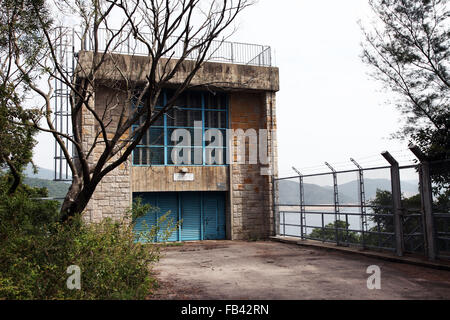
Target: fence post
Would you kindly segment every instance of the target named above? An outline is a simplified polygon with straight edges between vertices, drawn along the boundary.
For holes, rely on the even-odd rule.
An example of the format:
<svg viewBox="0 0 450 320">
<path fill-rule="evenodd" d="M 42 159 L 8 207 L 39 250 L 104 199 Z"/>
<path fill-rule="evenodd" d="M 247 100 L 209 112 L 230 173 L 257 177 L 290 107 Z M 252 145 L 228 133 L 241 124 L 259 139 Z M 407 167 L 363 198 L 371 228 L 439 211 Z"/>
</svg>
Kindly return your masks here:
<svg viewBox="0 0 450 320">
<path fill-rule="evenodd" d="M 278 236 L 280 233 L 280 225 L 279 221 L 280 217 L 279 218 L 278 198 L 277 181 L 273 175 L 272 177 L 272 196 L 273 214 L 274 232 L 274 236 Z"/>
<path fill-rule="evenodd" d="M 424 225 L 423 229 L 424 233 L 425 246 L 427 255 L 430 260 L 436 260 L 436 245 L 435 241 L 436 237 L 434 226 L 434 222 L 432 208 L 432 189 L 430 175 L 430 168 L 429 163 L 424 155 L 417 146 L 410 144 L 409 147 L 410 151 L 418 158 L 420 162 L 419 169 L 419 180 L 421 199 L 422 213 Z"/>
<path fill-rule="evenodd" d="M 334 203 L 335 219 L 334 226 L 335 230 L 336 244 L 340 246 L 339 235 L 339 225 L 338 220 L 340 223 L 340 218 L 339 197 L 338 186 L 337 177 L 337 173 L 335 169 L 327 162 L 325 162 L 325 165 L 329 167 L 329 168 L 332 172 L 333 178 L 333 185 Z M 347 234 L 348 236 L 348 225 L 346 225 Z"/>
<path fill-rule="evenodd" d="M 234 63 L 234 46 L 233 42 L 230 42 L 231 50 L 231 63 Z"/>
<path fill-rule="evenodd" d="M 299 170 L 298 170 L 294 167 L 291 168 L 299 175 L 299 196 L 300 216 L 300 235 L 302 240 L 304 240 L 304 231 L 305 227 L 304 220 L 306 221 L 304 209 L 304 185 L 303 176 Z"/>
<path fill-rule="evenodd" d="M 362 167 L 352 158 L 350 158 L 350 160 L 358 169 L 358 191 L 360 204 L 361 218 L 361 226 L 362 248 L 366 250 L 366 235 L 367 221 L 366 212 L 365 195 L 364 176 L 364 172 Z"/>
<path fill-rule="evenodd" d="M 306 221 L 305 203 L 304 192 L 304 183 L 303 176 L 300 176 L 299 178 L 300 190 L 300 210 L 301 230 L 301 239 L 304 240 L 305 238 L 305 231 L 307 234 Z"/>
<path fill-rule="evenodd" d="M 393 204 L 394 224 L 395 235 L 396 245 L 396 254 L 399 256 L 403 256 L 404 248 L 403 230 L 402 221 L 401 193 L 400 180 L 400 175 L 399 164 L 392 156 L 389 152 L 386 151 L 381 154 L 391 165 L 390 171 L 391 177 L 392 199 Z"/>
</svg>

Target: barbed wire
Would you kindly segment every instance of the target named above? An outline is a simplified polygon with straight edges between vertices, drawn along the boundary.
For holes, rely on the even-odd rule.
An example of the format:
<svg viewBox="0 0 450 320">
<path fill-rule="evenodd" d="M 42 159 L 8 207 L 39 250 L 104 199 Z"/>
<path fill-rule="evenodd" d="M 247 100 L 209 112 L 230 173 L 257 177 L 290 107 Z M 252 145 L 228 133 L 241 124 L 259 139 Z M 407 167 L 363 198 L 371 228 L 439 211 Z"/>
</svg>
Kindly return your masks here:
<svg viewBox="0 0 450 320">
<path fill-rule="evenodd" d="M 354 158 L 362 168 L 373 167 L 381 167 L 389 165 L 380 153 L 357 157 Z M 411 152 L 408 148 L 404 148 L 397 150 L 389 151 L 390 154 L 398 161 L 401 166 L 408 165 L 413 165 L 417 163 L 417 159 Z M 297 170 L 298 170 L 304 174 L 314 174 L 320 172 L 327 172 L 331 170 L 324 164 L 319 165 L 300 167 L 295 166 Z M 350 160 L 334 162 L 328 161 L 336 170 L 350 170 L 356 168 L 354 164 Z M 289 169 L 278 170 L 279 176 L 294 176 L 298 174 L 291 168 Z"/>
</svg>

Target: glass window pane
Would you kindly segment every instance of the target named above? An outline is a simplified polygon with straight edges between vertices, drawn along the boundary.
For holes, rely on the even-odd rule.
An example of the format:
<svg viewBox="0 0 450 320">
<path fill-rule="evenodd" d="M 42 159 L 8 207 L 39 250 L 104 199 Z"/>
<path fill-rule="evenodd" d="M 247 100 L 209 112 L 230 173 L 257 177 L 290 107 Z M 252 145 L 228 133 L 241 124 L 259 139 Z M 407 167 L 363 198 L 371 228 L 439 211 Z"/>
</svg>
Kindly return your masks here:
<svg viewBox="0 0 450 320">
<path fill-rule="evenodd" d="M 197 91 L 192 91 L 187 93 L 187 107 L 190 108 L 202 108 L 202 93 Z"/>
<path fill-rule="evenodd" d="M 171 109 L 167 114 L 167 125 L 170 127 L 194 127 L 194 122 L 197 121 L 202 121 L 202 112 L 199 110 L 191 110 L 175 109 Z"/>
<path fill-rule="evenodd" d="M 189 134 L 189 136 L 185 138 L 191 137 L 190 138 L 190 145 L 195 146 L 201 146 L 203 145 L 202 136 L 202 130 L 201 128 L 195 129 L 189 128 L 191 129 L 185 129 L 169 128 L 168 130 L 167 128 L 168 140 L 168 145 L 176 145 L 180 143 L 185 142 L 184 138 L 184 134 L 190 133 Z M 172 141 L 172 137 L 173 133 L 176 130 L 181 130 L 177 133 L 178 135 L 178 141 Z M 182 130 L 187 130 L 187 132 L 186 132 Z"/>
<path fill-rule="evenodd" d="M 149 159 L 147 160 L 147 164 L 158 165 L 163 165 L 164 163 L 164 148 L 162 147 L 153 147 L 146 150 L 150 151 L 148 153 Z"/>
<path fill-rule="evenodd" d="M 197 108 L 201 109 L 202 107 L 202 93 L 198 91 L 187 91 L 189 92 L 184 92 L 179 95 L 176 99 L 174 103 L 174 106 L 184 108 Z M 168 100 L 172 97 L 175 92 L 175 90 L 170 90 L 167 94 Z"/>
<path fill-rule="evenodd" d="M 149 144 L 152 145 L 164 145 L 164 128 L 151 128 L 149 129 L 150 133 L 150 139 Z"/>
<path fill-rule="evenodd" d="M 206 119 L 205 120 L 205 127 L 208 128 L 227 128 L 226 117 L 226 112 L 222 111 L 206 111 L 205 114 Z"/>
<path fill-rule="evenodd" d="M 141 165 L 139 156 L 140 148 L 138 147 L 133 150 L 133 164 L 136 165 Z"/>
<path fill-rule="evenodd" d="M 163 165 L 164 163 L 164 149 L 162 146 L 161 148 L 157 147 L 137 147 L 133 152 L 133 164 L 136 165 Z"/>
<path fill-rule="evenodd" d="M 226 95 L 222 93 L 216 93 L 206 92 L 204 96 L 205 96 L 205 109 L 226 109 Z"/>
<path fill-rule="evenodd" d="M 169 147 L 167 153 L 168 151 L 168 164 L 171 165 L 181 164 L 190 165 L 202 165 L 203 161 L 203 149 L 196 147 Z"/>
<path fill-rule="evenodd" d="M 218 146 L 218 141 L 216 141 L 216 138 L 221 138 L 216 135 L 215 129 L 209 129 L 213 131 L 209 131 L 205 130 L 205 146 L 208 147 L 208 146 L 215 147 Z M 224 130 L 218 130 L 222 133 L 221 141 L 222 139 L 220 147 L 227 147 L 226 142 L 226 129 Z M 214 143 L 214 146 L 212 146 L 210 145 Z"/>
<path fill-rule="evenodd" d="M 187 107 L 187 96 L 186 92 L 182 92 L 175 100 L 173 106 L 178 107 Z M 175 92 L 175 90 L 167 90 L 166 94 L 167 98 L 167 103 L 171 100 Z"/>
<path fill-rule="evenodd" d="M 226 149 L 224 148 L 205 148 L 205 164 L 208 165 L 221 165 L 225 164 Z"/>
<path fill-rule="evenodd" d="M 159 116 L 152 125 L 153 126 L 164 126 L 164 113 L 163 115 Z M 154 117 L 158 114 L 159 110 L 157 109 L 153 111 L 152 117 Z"/>
</svg>

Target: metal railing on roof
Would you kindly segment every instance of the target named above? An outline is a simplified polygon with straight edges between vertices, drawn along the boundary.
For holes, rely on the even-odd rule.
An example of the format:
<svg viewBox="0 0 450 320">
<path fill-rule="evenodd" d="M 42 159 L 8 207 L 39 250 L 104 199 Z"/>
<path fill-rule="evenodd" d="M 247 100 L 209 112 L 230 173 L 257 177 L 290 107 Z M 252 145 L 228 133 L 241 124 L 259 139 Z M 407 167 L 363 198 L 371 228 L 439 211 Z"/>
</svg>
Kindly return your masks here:
<svg viewBox="0 0 450 320">
<path fill-rule="evenodd" d="M 269 67 L 272 65 L 271 47 L 263 45 L 233 42 L 217 40 L 213 40 L 206 56 L 206 61 L 246 65 Z M 97 38 L 98 36 L 99 51 L 104 51 L 108 43 L 111 42 L 108 50 L 113 53 L 124 54 L 128 54 L 140 56 L 148 56 L 148 50 L 145 44 L 131 36 L 129 31 L 124 31 L 111 41 L 110 40 L 117 31 L 104 29 L 98 29 Z M 169 58 L 178 59 L 182 57 L 183 53 L 184 42 L 177 37 L 173 36 L 168 39 L 166 43 L 167 47 L 173 46 L 170 51 L 163 56 Z M 85 40 L 84 46 L 86 50 L 90 51 L 94 50 L 93 37 L 91 33 Z M 199 51 L 195 50 L 186 58 L 193 60 L 197 58 Z M 141 33 L 142 36 L 151 43 L 152 39 L 152 34 L 148 33 Z M 192 41 L 194 45 L 198 39 L 194 39 Z"/>
</svg>

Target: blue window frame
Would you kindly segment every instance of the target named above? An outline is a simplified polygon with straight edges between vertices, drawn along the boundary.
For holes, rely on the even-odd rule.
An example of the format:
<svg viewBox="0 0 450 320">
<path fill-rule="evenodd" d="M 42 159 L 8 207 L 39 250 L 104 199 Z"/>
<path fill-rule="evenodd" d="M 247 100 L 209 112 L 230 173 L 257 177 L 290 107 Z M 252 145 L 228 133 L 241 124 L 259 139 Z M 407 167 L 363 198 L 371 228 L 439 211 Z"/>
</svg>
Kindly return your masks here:
<svg viewBox="0 0 450 320">
<path fill-rule="evenodd" d="M 172 134 L 175 129 L 187 129 L 191 134 L 191 164 L 183 164 L 183 166 L 189 165 L 202 166 L 214 166 L 207 163 L 206 158 L 206 150 L 217 148 L 222 149 L 222 163 L 225 163 L 226 145 L 226 130 L 228 127 L 228 114 L 229 96 L 224 93 L 214 93 L 206 91 L 186 91 L 177 98 L 173 108 L 156 121 L 145 134 L 133 152 L 132 157 L 132 162 L 134 166 L 170 166 L 177 165 L 172 161 L 171 154 L 173 149 L 178 143 L 171 140 Z M 205 132 L 210 129 L 217 129 L 221 131 L 223 138 L 222 147 L 209 147 L 210 143 L 205 143 Z M 155 111 L 161 110 L 170 98 L 174 91 L 168 89 L 162 91 L 159 101 L 155 107 Z M 194 132 L 202 135 L 201 143 L 194 141 Z M 201 127 L 194 127 L 197 121 L 201 123 Z M 132 128 L 133 130 L 139 126 L 135 125 Z M 194 162 L 194 155 L 196 160 L 202 160 Z M 213 156 L 216 151 L 212 151 Z"/>
</svg>

